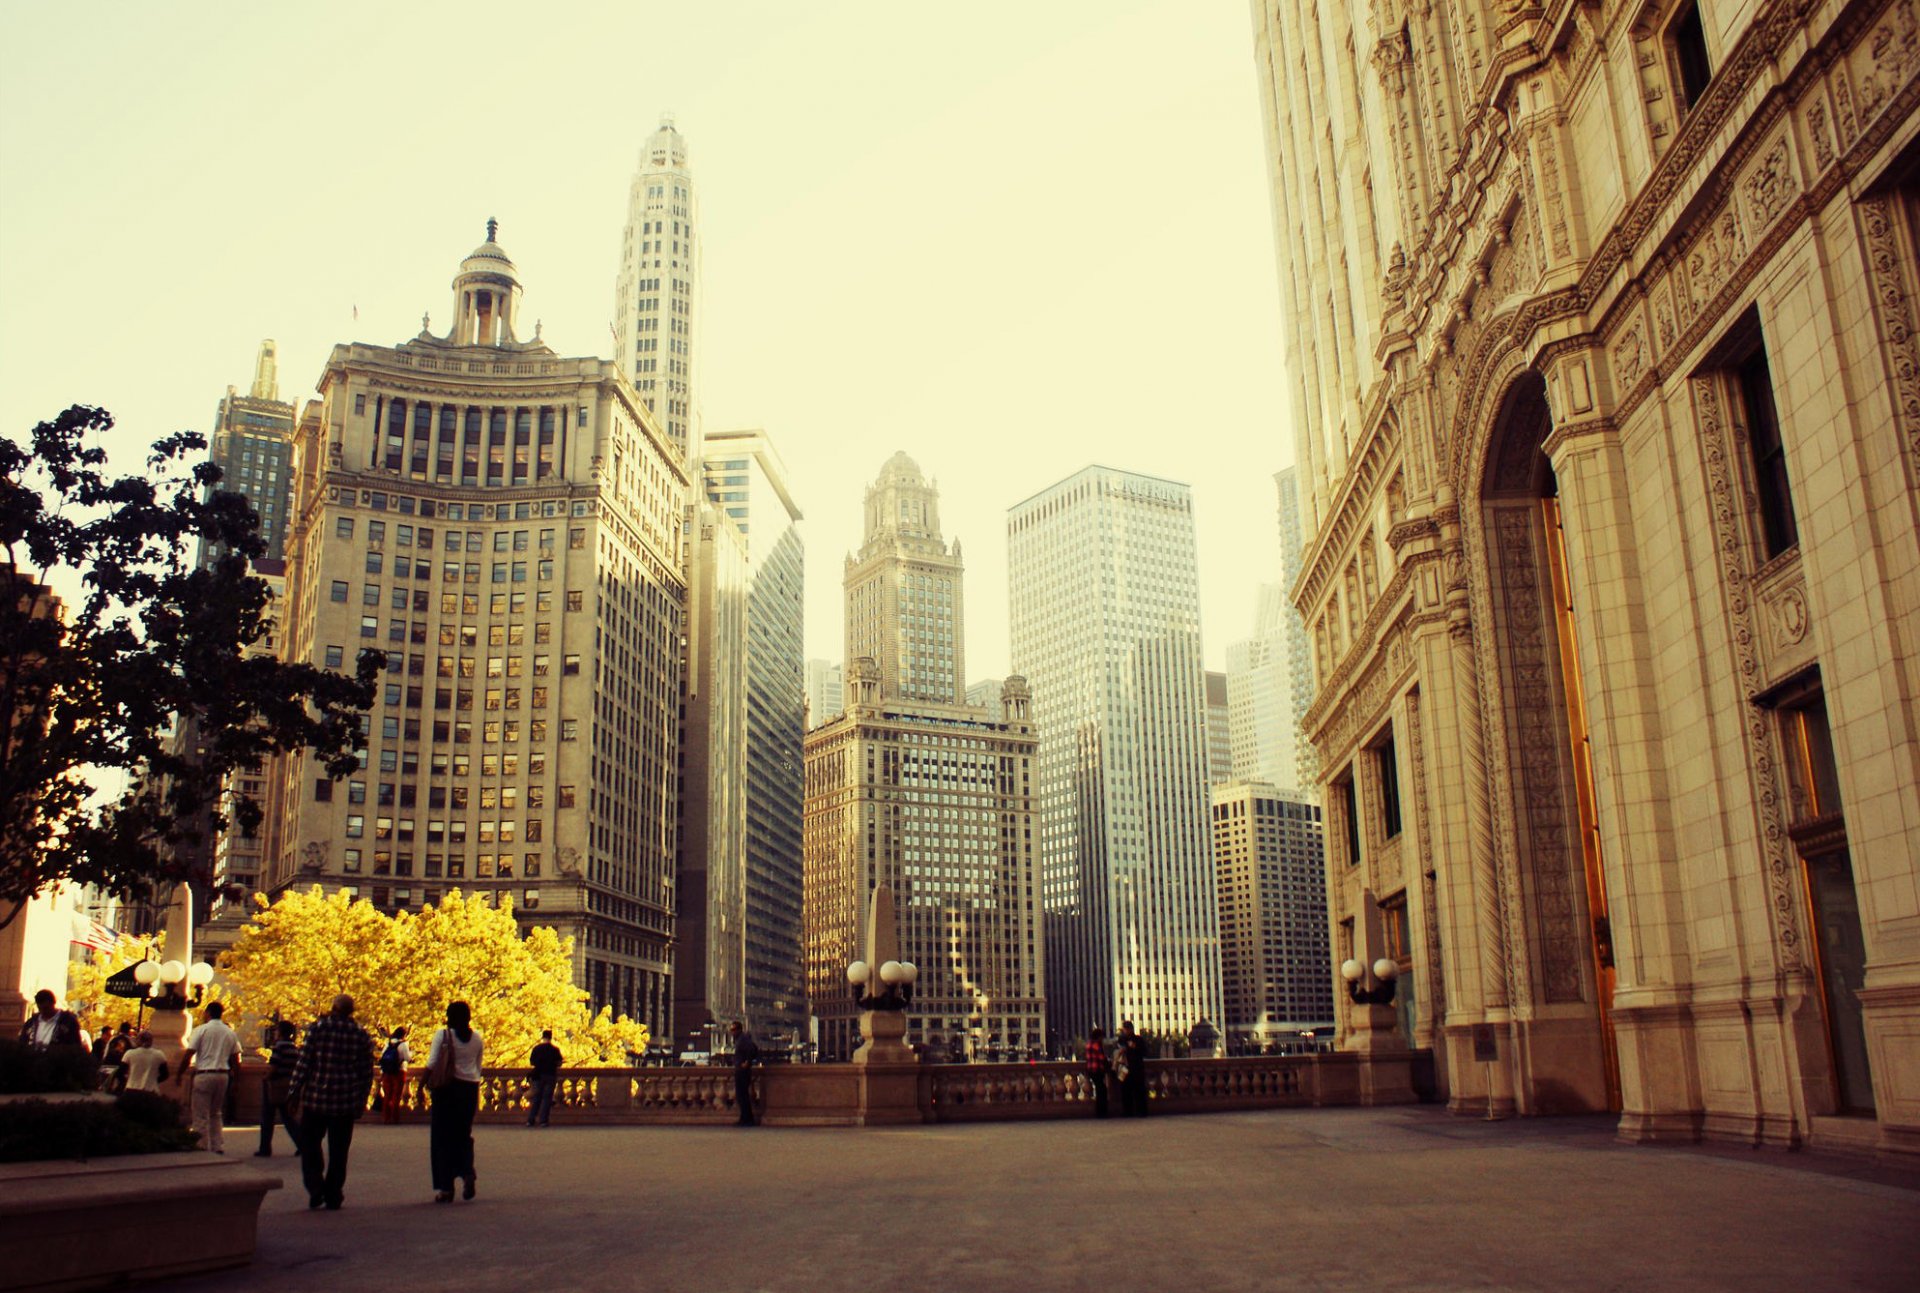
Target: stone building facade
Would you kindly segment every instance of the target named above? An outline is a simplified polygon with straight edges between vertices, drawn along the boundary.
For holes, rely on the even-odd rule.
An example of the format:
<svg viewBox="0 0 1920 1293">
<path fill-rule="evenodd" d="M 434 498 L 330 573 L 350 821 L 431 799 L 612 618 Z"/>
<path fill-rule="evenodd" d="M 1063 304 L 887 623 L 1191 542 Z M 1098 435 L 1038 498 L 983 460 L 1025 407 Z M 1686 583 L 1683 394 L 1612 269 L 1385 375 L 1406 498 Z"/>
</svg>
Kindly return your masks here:
<svg viewBox="0 0 1920 1293">
<path fill-rule="evenodd" d="M 1407 1037 L 1389 1007 L 1343 1005 L 1348 1048 L 1434 1047 L 1440 1083 L 1460 1110 L 1618 1109 L 1623 1136 L 1920 1148 L 1920 510 L 1919 7 L 1911 0 L 1338 0 L 1317 7 L 1258 0 L 1252 6 L 1268 136 L 1307 553 L 1293 593 L 1313 640 L 1320 690 L 1306 717 L 1327 808 L 1334 962 L 1407 954 L 1402 984 L 1421 1003 Z"/>
<path fill-rule="evenodd" d="M 279 854 L 264 883 L 269 894 L 312 883 L 348 888 L 390 911 L 421 906 L 454 889 L 480 893 L 574 939 L 577 981 L 593 999 L 669 1033 L 680 651 L 685 605 L 680 528 L 689 484 L 681 459 L 613 362 L 557 356 L 539 337 L 517 337 L 520 278 L 489 225 L 488 237 L 459 266 L 451 330 L 392 345 L 336 345 L 297 429 L 296 517 L 288 538 L 288 657 L 348 670 L 362 647 L 388 654 L 367 729 L 364 770 L 337 784 L 303 756 L 284 760 Z"/>
</svg>

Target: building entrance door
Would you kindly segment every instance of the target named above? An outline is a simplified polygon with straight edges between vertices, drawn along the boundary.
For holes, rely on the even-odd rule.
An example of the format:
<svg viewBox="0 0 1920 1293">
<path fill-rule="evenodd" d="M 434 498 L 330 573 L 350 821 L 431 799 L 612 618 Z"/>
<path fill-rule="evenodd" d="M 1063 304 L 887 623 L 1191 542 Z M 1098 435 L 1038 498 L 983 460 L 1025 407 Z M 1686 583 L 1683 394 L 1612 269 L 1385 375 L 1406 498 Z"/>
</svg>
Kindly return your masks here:
<svg viewBox="0 0 1920 1293">
<path fill-rule="evenodd" d="M 1866 953 L 1849 856 L 1844 849 L 1806 860 L 1806 874 L 1814 923 L 1821 985 L 1834 1067 L 1834 1088 L 1840 1113 L 1873 1114 L 1874 1101 L 1865 1032 L 1858 992 L 1865 985 Z"/>
</svg>

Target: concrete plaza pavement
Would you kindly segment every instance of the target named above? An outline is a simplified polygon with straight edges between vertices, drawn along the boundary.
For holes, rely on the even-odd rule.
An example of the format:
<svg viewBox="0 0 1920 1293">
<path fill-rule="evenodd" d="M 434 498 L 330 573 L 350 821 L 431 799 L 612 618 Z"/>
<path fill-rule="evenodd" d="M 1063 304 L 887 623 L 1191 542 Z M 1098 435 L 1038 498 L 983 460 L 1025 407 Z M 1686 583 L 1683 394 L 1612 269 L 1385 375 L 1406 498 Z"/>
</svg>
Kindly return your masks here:
<svg viewBox="0 0 1920 1293">
<path fill-rule="evenodd" d="M 1920 1174 L 1785 1151 L 1627 1147 L 1612 1140 L 1610 1119 L 1549 1119 L 1486 1123 L 1421 1108 L 1305 1109 L 1179 1117 L 837 1130 L 721 1127 L 477 1128 L 478 1199 L 444 1206 L 431 1202 L 425 1126 L 358 1128 L 343 1210 L 309 1212 L 293 1158 L 249 1159 L 287 1182 L 264 1200 L 256 1262 L 250 1268 L 154 1285 L 154 1289 L 273 1290 L 461 1289 L 464 1293 L 644 1290 L 999 1290 L 1332 1289 L 1355 1293 L 1418 1289 L 1715 1290 L 1911 1289 L 1920 1285 Z M 245 1152 L 253 1138 L 235 1134 L 228 1152 Z"/>
</svg>

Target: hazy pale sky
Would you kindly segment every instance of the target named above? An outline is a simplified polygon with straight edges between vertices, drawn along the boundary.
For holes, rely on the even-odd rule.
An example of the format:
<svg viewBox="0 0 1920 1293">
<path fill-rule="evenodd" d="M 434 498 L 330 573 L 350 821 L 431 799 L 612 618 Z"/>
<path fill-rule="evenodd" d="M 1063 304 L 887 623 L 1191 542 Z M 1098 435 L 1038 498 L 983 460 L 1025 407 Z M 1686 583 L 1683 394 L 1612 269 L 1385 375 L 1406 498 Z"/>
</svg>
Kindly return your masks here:
<svg viewBox="0 0 1920 1293">
<path fill-rule="evenodd" d="M 1197 510 L 1206 657 L 1213 668 L 1250 626 L 1255 585 L 1279 579 L 1273 472 L 1293 460 L 1282 400 L 1279 313 L 1249 22 L 1244 0 L 995 0 L 963 6 L 751 0 L 579 6 L 421 3 L 49 5 L 0 0 L 0 424 L 15 437 L 72 402 L 100 404 L 116 414 L 115 463 L 131 471 L 152 439 L 185 427 L 206 432 L 227 385 L 248 386 L 258 340 L 277 339 L 283 398 L 305 400 L 335 342 L 396 343 L 416 333 L 424 310 L 446 327 L 455 268 L 493 215 L 526 285 L 521 336 L 539 319 L 561 354 L 610 354 L 613 283 L 630 173 L 662 112 L 672 112 L 689 144 L 704 244 L 698 398 L 706 428 L 764 426 L 786 456 L 806 519 L 808 655 L 840 658 L 842 558 L 860 539 L 862 489 L 900 448 L 940 482 L 945 529 L 966 547 L 969 676 L 1007 669 L 1005 514 L 1009 506 L 1093 461 L 1190 482 Z"/>
</svg>

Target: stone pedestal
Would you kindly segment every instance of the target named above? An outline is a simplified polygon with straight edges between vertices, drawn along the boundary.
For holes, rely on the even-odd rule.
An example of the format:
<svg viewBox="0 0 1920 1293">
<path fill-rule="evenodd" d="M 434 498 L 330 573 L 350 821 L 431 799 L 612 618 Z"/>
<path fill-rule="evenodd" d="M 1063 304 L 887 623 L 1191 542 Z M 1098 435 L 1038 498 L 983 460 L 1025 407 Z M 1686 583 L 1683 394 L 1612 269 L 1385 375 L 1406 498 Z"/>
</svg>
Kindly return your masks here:
<svg viewBox="0 0 1920 1293">
<path fill-rule="evenodd" d="M 857 1122 L 861 1125 L 917 1124 L 925 1119 L 920 1090 L 920 1069 L 917 1056 L 904 1039 L 906 1023 L 904 1011 L 864 1010 L 859 1021 L 864 1042 L 851 1061 L 857 1077 Z"/>
</svg>

